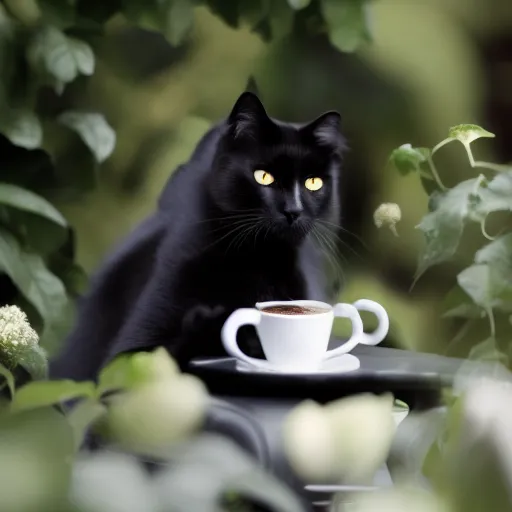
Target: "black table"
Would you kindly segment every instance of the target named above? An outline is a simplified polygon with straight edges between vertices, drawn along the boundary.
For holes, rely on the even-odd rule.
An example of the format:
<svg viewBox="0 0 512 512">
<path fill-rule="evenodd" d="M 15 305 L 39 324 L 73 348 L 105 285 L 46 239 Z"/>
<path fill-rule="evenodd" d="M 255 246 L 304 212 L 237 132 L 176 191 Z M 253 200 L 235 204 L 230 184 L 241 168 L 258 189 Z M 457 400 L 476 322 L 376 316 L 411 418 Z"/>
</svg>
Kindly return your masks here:
<svg viewBox="0 0 512 512">
<path fill-rule="evenodd" d="M 324 373 L 297 375 L 290 375 L 275 373 L 241 372 L 236 369 L 236 360 L 230 357 L 193 360 L 188 371 L 202 379 L 212 395 L 237 407 L 254 420 L 256 432 L 265 448 L 264 465 L 273 473 L 314 502 L 314 495 L 327 502 L 335 488 L 316 486 L 308 486 L 308 482 L 300 482 L 290 469 L 282 451 L 281 442 L 282 422 L 291 409 L 301 401 L 308 398 L 324 403 L 346 396 L 363 392 L 381 393 L 392 392 L 395 397 L 407 403 L 411 410 L 424 410 L 439 407 L 442 388 L 451 387 L 464 362 L 464 371 L 471 375 L 473 365 L 464 360 L 429 354 L 375 346 L 376 347 L 358 345 L 351 353 L 360 359 L 360 369 L 342 374 Z M 392 485 L 391 476 L 385 464 L 376 474 L 373 484 L 368 489 Z M 333 339 L 330 344 L 333 348 L 345 341 Z M 338 486 L 337 491 L 350 490 L 352 486 Z M 474 363 L 474 368 L 482 368 L 481 364 Z"/>
<path fill-rule="evenodd" d="M 237 371 L 235 358 L 222 358 L 200 359 L 192 361 L 188 371 L 200 377 L 205 383 L 213 395 L 237 398 L 260 398 L 276 400 L 309 398 L 324 403 L 341 397 L 363 392 L 383 393 L 390 392 L 397 398 L 404 401 L 413 409 L 427 409 L 438 405 L 441 390 L 452 385 L 455 376 L 464 360 L 446 357 L 433 354 L 420 353 L 397 349 L 359 345 L 351 352 L 360 359 L 360 369 L 351 372 L 338 374 L 326 373 L 299 375 L 288 375 L 276 373 L 251 373 Z M 342 340 L 333 340 L 333 345 L 341 344 Z"/>
</svg>

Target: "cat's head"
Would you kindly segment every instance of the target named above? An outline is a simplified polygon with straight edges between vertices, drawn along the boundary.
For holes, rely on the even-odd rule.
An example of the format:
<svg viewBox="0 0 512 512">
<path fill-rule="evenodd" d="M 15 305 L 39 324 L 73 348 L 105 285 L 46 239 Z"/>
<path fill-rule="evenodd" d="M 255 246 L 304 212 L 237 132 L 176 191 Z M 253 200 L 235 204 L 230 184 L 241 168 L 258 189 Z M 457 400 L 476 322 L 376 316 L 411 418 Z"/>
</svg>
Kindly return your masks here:
<svg viewBox="0 0 512 512">
<path fill-rule="evenodd" d="M 332 213 L 338 210 L 338 180 L 341 155 L 345 146 L 340 130 L 340 115 L 336 112 L 328 112 L 309 123 L 297 125 L 280 122 L 270 118 L 256 95 L 245 91 L 238 99 L 227 121 L 227 127 L 218 149 L 209 186 L 213 200 L 223 214 L 230 215 L 241 226 L 246 222 L 247 226 L 258 226 L 262 233 L 297 239 L 304 237 L 318 221 L 331 220 Z"/>
</svg>

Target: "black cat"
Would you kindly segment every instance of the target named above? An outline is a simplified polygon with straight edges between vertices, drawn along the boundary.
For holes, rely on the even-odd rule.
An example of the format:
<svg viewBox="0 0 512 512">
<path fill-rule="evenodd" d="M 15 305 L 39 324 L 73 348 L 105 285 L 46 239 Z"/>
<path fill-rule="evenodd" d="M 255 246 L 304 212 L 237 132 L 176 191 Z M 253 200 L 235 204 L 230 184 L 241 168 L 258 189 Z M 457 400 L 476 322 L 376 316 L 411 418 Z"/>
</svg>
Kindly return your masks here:
<svg viewBox="0 0 512 512">
<path fill-rule="evenodd" d="M 333 245 L 329 232 L 339 221 L 338 183 L 344 140 L 340 132 L 340 115 L 329 111 L 309 124 L 293 125 L 270 119 L 256 95 L 245 91 L 238 99 L 228 119 L 215 126 L 203 137 L 189 162 L 174 173 L 161 195 L 157 212 L 141 224 L 105 263 L 93 280 L 90 292 L 81 301 L 78 320 L 60 357 L 51 364 L 52 377 L 94 380 L 101 366 L 122 352 L 148 349 L 164 345 L 183 367 L 193 355 L 224 355 L 219 335 L 221 326 L 229 314 L 237 308 L 253 306 L 255 302 L 276 299 L 309 299 L 328 300 L 329 283 L 324 270 L 324 255 Z M 254 342 L 254 331 L 249 327 L 240 331 L 240 337 L 250 355 L 262 354 L 259 344 Z"/>
</svg>

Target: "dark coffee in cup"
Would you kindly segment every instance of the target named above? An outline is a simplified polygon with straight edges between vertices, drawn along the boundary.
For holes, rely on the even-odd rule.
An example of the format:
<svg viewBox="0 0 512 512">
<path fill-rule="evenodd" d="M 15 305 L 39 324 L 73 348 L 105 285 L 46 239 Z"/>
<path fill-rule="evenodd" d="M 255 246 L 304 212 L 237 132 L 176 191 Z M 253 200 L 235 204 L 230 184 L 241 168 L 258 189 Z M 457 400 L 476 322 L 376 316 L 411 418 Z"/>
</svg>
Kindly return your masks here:
<svg viewBox="0 0 512 512">
<path fill-rule="evenodd" d="M 329 311 L 328 309 L 324 308 L 308 306 L 290 305 L 276 305 L 263 308 L 262 311 L 266 313 L 284 315 L 309 315 L 325 313 Z"/>
</svg>

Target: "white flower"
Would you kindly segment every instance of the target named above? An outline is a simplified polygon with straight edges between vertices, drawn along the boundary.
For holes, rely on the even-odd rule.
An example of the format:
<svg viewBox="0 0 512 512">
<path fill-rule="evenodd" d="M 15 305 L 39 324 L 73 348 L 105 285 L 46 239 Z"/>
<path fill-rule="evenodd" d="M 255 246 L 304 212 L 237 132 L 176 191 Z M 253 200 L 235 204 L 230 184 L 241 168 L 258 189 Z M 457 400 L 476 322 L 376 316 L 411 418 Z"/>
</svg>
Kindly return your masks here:
<svg viewBox="0 0 512 512">
<path fill-rule="evenodd" d="M 383 203 L 375 210 L 374 215 L 374 222 L 377 228 L 381 228 L 383 226 L 389 227 L 394 234 L 398 236 L 396 229 L 396 225 L 401 219 L 401 211 L 399 205 L 395 203 Z"/>
<path fill-rule="evenodd" d="M 386 460 L 396 428 L 392 414 L 393 400 L 391 396 L 380 397 L 370 394 L 363 394 L 341 399 L 324 406 L 311 401 L 302 402 L 290 413 L 285 422 L 283 431 L 284 443 L 284 450 L 292 468 L 301 477 L 311 482 L 345 481 L 352 484 L 365 483 L 372 478 L 375 472 Z"/>
<path fill-rule="evenodd" d="M 33 345 L 37 345 L 39 341 L 38 335 L 31 326 L 26 315 L 21 309 L 16 306 L 5 306 L 0 308 L 0 361 L 10 368 L 15 367 L 21 354 L 29 347 Z"/>
</svg>

